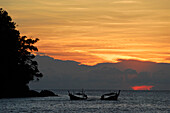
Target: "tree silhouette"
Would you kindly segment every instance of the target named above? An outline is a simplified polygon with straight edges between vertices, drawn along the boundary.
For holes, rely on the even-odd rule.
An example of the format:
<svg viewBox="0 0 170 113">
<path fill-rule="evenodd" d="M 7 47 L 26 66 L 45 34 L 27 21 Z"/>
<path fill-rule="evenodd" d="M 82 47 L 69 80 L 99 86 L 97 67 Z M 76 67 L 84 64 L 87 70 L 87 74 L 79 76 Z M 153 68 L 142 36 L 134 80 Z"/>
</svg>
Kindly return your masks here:
<svg viewBox="0 0 170 113">
<path fill-rule="evenodd" d="M 5 97 L 16 97 L 25 96 L 26 94 L 29 90 L 28 83 L 33 80 L 39 80 L 39 78 L 43 76 L 39 71 L 37 62 L 32 59 L 36 56 L 31 53 L 38 50 L 39 49 L 33 45 L 40 39 L 36 38 L 37 39 L 28 38 L 25 36 L 20 36 L 20 32 L 16 29 L 16 23 L 12 21 L 11 17 L 8 15 L 7 11 L 6 11 L 1 8 L 0 9 L 0 35 L 1 63 L 0 85 L 0 91 L 1 89 L 0 98 Z"/>
</svg>

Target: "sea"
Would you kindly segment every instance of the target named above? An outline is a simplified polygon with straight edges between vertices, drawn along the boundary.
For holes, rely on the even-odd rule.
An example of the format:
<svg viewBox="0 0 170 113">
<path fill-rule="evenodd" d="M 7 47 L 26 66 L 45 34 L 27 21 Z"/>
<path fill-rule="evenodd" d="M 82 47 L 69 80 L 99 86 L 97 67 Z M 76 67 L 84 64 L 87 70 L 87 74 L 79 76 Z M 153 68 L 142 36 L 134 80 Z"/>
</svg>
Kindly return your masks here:
<svg viewBox="0 0 170 113">
<path fill-rule="evenodd" d="M 58 97 L 42 97 L 20 98 L 0 99 L 0 113 L 170 113 L 170 91 L 140 91 L 126 90 L 122 90 L 119 96 L 118 101 L 112 101 L 100 100 L 100 96 L 103 94 L 107 93 L 114 92 L 114 90 L 85 90 L 85 92 L 88 96 L 88 100 L 80 100 L 74 101 L 69 99 L 68 92 L 68 90 L 60 89 L 56 90 L 50 90 L 59 95 Z M 80 90 L 69 90 L 71 92 L 81 92 L 81 88 Z"/>
</svg>

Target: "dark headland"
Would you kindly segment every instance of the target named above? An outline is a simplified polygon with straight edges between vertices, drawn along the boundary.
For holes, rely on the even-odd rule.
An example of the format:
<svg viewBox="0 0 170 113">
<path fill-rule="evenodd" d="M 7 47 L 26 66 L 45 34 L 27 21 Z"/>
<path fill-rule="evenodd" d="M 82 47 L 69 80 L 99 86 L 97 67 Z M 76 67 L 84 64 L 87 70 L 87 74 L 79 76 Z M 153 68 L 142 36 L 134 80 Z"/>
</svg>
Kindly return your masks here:
<svg viewBox="0 0 170 113">
<path fill-rule="evenodd" d="M 44 75 L 39 71 L 38 67 L 38 63 L 34 60 L 35 56 L 35 55 L 31 53 L 39 51 L 38 50 L 38 49 L 34 44 L 40 40 L 38 38 L 32 39 L 34 38 L 29 38 L 26 36 L 20 36 L 20 33 L 16 27 L 17 27 L 17 25 L 8 14 L 9 13 L 1 8 L 0 9 L 0 26 L 1 54 L 1 65 L 0 86 L 0 98 L 4 98 L 33 97 L 58 96 L 51 91 L 47 90 L 43 90 L 40 92 L 35 91 L 29 89 L 28 85 L 30 81 L 38 81 Z"/>
</svg>

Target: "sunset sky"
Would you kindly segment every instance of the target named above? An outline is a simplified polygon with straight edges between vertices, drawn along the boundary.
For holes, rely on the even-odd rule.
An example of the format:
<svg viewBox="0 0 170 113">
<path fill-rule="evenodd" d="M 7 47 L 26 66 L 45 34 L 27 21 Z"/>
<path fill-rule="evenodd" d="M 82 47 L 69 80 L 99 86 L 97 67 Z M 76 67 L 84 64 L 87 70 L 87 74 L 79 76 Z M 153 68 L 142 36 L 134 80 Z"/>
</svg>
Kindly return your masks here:
<svg viewBox="0 0 170 113">
<path fill-rule="evenodd" d="M 20 25 L 16 28 L 20 31 L 21 35 L 25 35 L 29 37 L 35 38 L 39 38 L 40 40 L 37 44 L 40 53 L 43 53 L 47 55 L 56 59 L 65 60 L 72 60 L 80 62 L 83 64 L 93 65 L 98 63 L 107 62 L 116 62 L 120 59 L 132 59 L 144 61 L 150 61 L 160 63 L 170 63 L 170 0 L 0 0 L 0 7 L 8 11 L 9 14 L 18 25 Z"/>
</svg>

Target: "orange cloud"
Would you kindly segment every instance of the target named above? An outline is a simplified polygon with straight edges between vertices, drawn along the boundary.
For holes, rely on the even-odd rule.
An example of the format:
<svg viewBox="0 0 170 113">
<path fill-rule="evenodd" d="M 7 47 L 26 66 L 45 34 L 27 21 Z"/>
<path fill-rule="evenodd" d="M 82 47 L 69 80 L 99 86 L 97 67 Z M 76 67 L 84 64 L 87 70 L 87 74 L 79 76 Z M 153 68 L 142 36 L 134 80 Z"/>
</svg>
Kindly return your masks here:
<svg viewBox="0 0 170 113">
<path fill-rule="evenodd" d="M 170 33 L 169 31 L 170 27 L 170 19 L 168 15 L 170 12 L 169 7 L 170 1 L 166 0 L 162 1 L 163 0 L 150 0 L 146 2 L 137 0 L 123 0 L 119 1 L 117 0 L 112 2 L 109 0 L 92 0 L 94 1 L 88 0 L 83 1 L 71 0 L 62 0 L 58 1 L 52 0 L 31 0 L 27 1 L 19 0 L 16 1 L 12 0 L 1 0 L 1 6 L 6 8 L 6 9 L 14 20 L 18 25 L 18 30 L 20 31 L 21 35 L 25 35 L 29 37 L 35 37 L 40 39 L 39 43 L 37 43 L 37 47 L 39 48 L 39 52 L 44 53 L 54 58 L 64 60 L 72 60 L 80 62 L 84 64 L 90 65 L 104 62 L 106 61 L 111 62 L 115 62 L 119 59 L 125 59 L 127 60 L 132 59 L 146 61 L 150 61 L 158 63 L 170 63 L 169 55 L 170 51 L 170 45 L 169 47 L 170 37 L 169 39 Z"/>
<path fill-rule="evenodd" d="M 155 86 L 148 86 L 144 85 L 142 86 L 136 86 L 130 87 L 134 90 L 149 90 L 153 87 Z"/>
<path fill-rule="evenodd" d="M 92 66 L 93 65 L 97 65 L 95 64 L 101 63 L 108 62 L 108 61 L 99 57 L 92 55 L 82 52 L 77 51 L 71 52 L 63 51 L 59 51 L 61 52 L 50 53 L 52 52 L 46 52 L 48 55 L 56 59 L 69 60 L 71 60 L 76 61 L 81 63 L 79 64 L 85 64 L 85 65 L 87 64 Z M 69 59 L 68 57 L 69 55 Z"/>
</svg>

